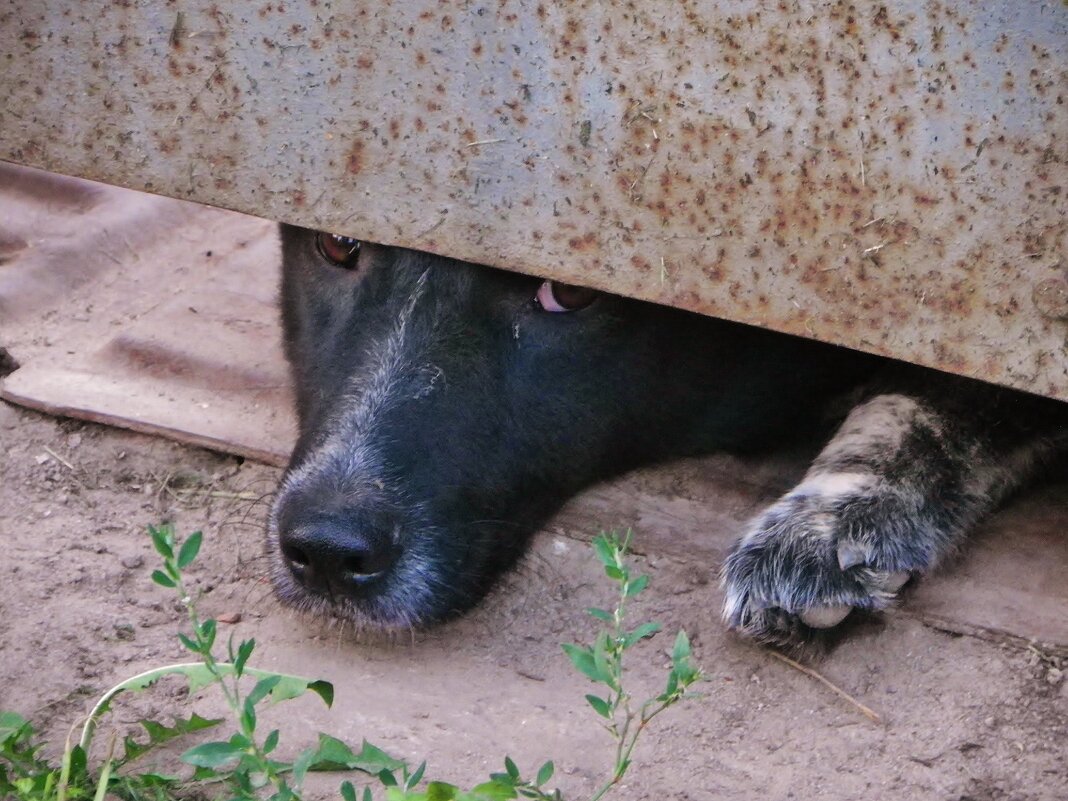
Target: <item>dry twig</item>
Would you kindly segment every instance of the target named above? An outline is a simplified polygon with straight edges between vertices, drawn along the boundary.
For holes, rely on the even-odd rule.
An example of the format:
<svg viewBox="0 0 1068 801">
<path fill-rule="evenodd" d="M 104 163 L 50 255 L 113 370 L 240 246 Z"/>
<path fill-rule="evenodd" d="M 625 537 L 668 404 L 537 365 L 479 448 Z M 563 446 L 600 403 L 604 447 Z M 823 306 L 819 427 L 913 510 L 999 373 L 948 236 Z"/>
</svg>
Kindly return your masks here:
<svg viewBox="0 0 1068 801">
<path fill-rule="evenodd" d="M 854 706 L 858 711 L 870 720 L 881 725 L 883 721 L 881 716 L 846 692 L 817 672 L 782 654 L 772 650 L 770 654 L 777 659 L 818 681 Z"/>
</svg>

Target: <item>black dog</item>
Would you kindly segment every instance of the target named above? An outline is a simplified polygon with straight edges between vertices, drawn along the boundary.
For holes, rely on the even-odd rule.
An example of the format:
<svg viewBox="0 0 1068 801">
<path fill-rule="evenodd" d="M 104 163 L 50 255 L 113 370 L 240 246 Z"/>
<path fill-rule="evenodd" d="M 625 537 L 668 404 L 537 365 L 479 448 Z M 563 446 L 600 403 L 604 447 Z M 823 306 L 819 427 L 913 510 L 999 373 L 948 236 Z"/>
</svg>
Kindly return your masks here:
<svg viewBox="0 0 1068 801">
<path fill-rule="evenodd" d="M 802 482 L 752 523 L 723 568 L 727 624 L 762 640 L 792 645 L 840 622 L 852 609 L 882 609 L 909 578 L 923 574 L 960 545 L 970 527 L 1068 440 L 1063 405 L 817 343 L 602 293 L 419 253 L 283 226 L 283 319 L 297 395 L 301 434 L 272 513 L 269 536 L 275 587 L 282 600 L 304 609 L 333 611 L 364 627 L 393 628 L 431 624 L 462 612 L 481 600 L 499 576 L 519 559 L 531 535 L 572 495 L 594 482 L 644 464 L 686 455 L 765 448 L 801 432 L 818 432 L 838 398 L 851 397 L 856 402 Z"/>
</svg>

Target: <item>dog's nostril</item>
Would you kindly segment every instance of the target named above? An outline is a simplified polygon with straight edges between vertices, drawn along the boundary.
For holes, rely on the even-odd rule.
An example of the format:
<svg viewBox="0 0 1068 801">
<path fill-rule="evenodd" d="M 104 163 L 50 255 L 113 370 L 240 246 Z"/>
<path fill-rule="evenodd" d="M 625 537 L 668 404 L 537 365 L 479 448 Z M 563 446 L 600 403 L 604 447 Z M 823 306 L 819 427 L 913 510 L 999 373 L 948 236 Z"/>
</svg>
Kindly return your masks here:
<svg viewBox="0 0 1068 801">
<path fill-rule="evenodd" d="M 301 548 L 290 544 L 286 544 L 281 547 L 282 555 L 289 563 L 296 567 L 303 568 L 307 567 L 310 563 L 308 556 Z"/>
<path fill-rule="evenodd" d="M 355 579 L 369 578 L 385 572 L 395 560 L 391 548 L 385 547 L 375 548 L 370 547 L 363 549 L 356 549 L 349 553 L 342 561 L 342 570 Z"/>
</svg>

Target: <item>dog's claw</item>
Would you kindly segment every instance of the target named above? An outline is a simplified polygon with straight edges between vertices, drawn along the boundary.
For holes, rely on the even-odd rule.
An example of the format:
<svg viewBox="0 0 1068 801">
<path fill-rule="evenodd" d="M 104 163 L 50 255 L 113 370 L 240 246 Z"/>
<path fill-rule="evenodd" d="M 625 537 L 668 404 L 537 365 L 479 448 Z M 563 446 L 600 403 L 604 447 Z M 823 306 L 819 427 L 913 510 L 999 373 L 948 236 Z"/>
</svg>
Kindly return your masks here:
<svg viewBox="0 0 1068 801">
<path fill-rule="evenodd" d="M 837 553 L 838 564 L 841 570 L 846 570 L 857 565 L 863 564 L 867 562 L 869 555 L 864 548 L 857 544 L 850 542 L 843 542 L 838 546 Z"/>
</svg>

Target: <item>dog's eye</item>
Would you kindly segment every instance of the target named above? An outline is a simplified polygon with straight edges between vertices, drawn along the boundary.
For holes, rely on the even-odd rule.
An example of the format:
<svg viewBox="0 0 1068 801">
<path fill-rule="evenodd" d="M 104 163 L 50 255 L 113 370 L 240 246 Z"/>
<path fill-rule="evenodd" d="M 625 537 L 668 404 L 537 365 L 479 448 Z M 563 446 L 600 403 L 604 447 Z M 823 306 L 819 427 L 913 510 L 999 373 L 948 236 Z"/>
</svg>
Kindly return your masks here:
<svg viewBox="0 0 1068 801">
<path fill-rule="evenodd" d="M 328 261 L 338 266 L 349 268 L 354 266 L 359 253 L 361 244 L 359 240 L 349 237 L 323 232 L 319 232 L 316 237 L 316 244 L 320 255 Z"/>
<path fill-rule="evenodd" d="M 595 290 L 583 287 L 546 280 L 542 283 L 537 292 L 536 299 L 539 304 L 545 311 L 554 312 L 568 312 L 580 310 L 588 306 L 595 300 L 599 293 Z"/>
</svg>

